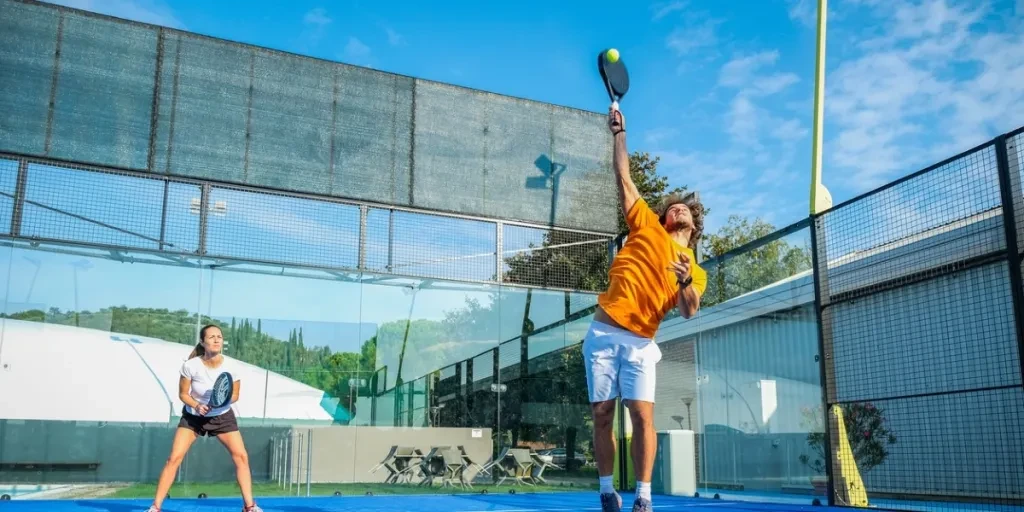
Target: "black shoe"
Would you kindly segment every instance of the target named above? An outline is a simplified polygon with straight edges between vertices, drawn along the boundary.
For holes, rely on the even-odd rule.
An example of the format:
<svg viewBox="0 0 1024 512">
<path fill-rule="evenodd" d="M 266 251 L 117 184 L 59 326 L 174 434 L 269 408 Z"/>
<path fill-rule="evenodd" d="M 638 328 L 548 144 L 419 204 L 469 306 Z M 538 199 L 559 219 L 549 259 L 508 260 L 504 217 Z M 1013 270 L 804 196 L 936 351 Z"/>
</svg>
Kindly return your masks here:
<svg viewBox="0 0 1024 512">
<path fill-rule="evenodd" d="M 621 497 L 616 493 L 602 493 L 600 496 L 602 508 L 602 512 L 621 512 L 622 501 Z"/>
</svg>

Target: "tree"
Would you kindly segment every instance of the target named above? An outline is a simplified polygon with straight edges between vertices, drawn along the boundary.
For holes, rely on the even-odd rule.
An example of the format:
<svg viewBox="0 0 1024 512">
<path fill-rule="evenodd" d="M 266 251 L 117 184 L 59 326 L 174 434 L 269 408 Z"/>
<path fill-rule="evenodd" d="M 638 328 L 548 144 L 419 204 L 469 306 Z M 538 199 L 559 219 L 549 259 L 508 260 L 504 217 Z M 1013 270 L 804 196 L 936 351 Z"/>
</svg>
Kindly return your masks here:
<svg viewBox="0 0 1024 512">
<path fill-rule="evenodd" d="M 546 234 L 540 246 L 506 259 L 507 269 L 503 275 L 504 282 L 537 287 L 555 287 L 586 291 L 603 291 L 608 285 L 609 248 L 607 239 L 563 230 L 552 230 Z M 665 196 L 674 193 L 686 193 L 686 186 L 670 188 L 667 177 L 658 175 L 657 169 L 660 159 L 645 152 L 634 152 L 629 156 L 630 174 L 642 198 L 654 208 Z M 618 214 L 618 224 L 619 234 L 629 231 L 621 208 Z"/>
<path fill-rule="evenodd" d="M 704 307 L 723 302 L 737 296 L 769 285 L 811 268 L 811 248 L 793 246 L 782 239 L 778 239 L 718 263 L 705 264 L 704 268 L 709 273 L 709 282 L 702 301 Z M 704 259 L 711 262 L 732 250 L 776 232 L 775 226 L 758 218 L 753 221 L 733 214 L 718 232 L 707 236 L 704 245 Z"/>
</svg>

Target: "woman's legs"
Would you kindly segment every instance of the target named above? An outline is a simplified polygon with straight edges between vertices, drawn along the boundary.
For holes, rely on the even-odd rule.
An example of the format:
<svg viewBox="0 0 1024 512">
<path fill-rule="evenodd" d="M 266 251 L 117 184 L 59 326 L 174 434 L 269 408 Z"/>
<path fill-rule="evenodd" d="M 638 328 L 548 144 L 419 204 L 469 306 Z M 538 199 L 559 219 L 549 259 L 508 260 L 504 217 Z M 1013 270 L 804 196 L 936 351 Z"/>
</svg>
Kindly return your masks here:
<svg viewBox="0 0 1024 512">
<path fill-rule="evenodd" d="M 243 499 L 245 507 L 251 506 L 254 502 L 252 492 L 251 474 L 247 452 L 240 432 L 238 430 L 218 435 L 217 437 L 229 452 L 236 467 L 236 476 Z"/>
<path fill-rule="evenodd" d="M 198 436 L 195 432 L 188 428 L 180 427 L 176 430 L 169 456 L 159 478 L 154 502 L 154 506 L 159 509 L 161 505 L 172 485 L 178 469 L 184 457 L 195 440 Z"/>
</svg>

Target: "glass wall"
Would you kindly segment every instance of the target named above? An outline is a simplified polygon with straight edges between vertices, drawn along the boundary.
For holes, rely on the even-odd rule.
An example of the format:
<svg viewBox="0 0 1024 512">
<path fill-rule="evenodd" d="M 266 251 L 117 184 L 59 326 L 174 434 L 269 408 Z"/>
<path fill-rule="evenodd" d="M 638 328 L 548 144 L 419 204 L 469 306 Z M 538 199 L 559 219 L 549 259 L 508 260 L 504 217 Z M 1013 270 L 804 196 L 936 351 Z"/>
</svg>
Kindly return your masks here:
<svg viewBox="0 0 1024 512">
<path fill-rule="evenodd" d="M 688 430 L 694 432 L 698 495 L 759 501 L 769 494 L 774 501 L 784 496 L 795 502 L 810 503 L 816 497 L 824 503 L 827 480 L 824 465 L 822 395 L 809 228 L 803 222 L 737 251 L 701 263 L 708 273 L 708 284 L 699 313 L 688 321 L 673 313 L 663 324 L 658 336 L 663 357 L 658 370 L 659 382 L 655 422 L 657 431 Z"/>
<path fill-rule="evenodd" d="M 239 362 L 240 398 L 232 407 L 241 426 L 257 496 L 409 492 L 503 492 L 516 484 L 543 491 L 596 487 L 585 382 L 579 350 L 597 295 L 523 286 L 535 273 L 573 282 L 573 270 L 534 270 L 529 256 L 553 250 L 544 229 L 459 219 L 184 182 L 11 160 L 0 165 L 0 189 L 9 206 L 21 200 L 23 209 L 8 211 L 0 247 L 0 282 L 4 283 L 0 358 L 0 494 L 31 498 L 106 497 L 152 497 L 183 410 L 178 393 L 179 371 L 195 345 L 201 325 L 218 324 L 225 336 L 225 355 Z M 233 461 L 215 439 L 200 438 L 179 465 L 170 496 L 238 496 Z M 607 258 L 607 241 L 592 236 L 592 243 L 573 242 L 571 250 L 581 262 Z M 496 228 L 521 234 L 505 237 L 501 258 L 495 254 Z"/>
</svg>

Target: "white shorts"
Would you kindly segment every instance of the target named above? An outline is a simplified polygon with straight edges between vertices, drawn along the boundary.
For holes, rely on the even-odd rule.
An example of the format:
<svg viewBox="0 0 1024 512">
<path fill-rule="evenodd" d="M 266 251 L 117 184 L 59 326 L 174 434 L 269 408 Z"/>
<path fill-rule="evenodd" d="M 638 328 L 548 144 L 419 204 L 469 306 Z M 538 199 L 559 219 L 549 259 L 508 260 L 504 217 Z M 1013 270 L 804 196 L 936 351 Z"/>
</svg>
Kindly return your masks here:
<svg viewBox="0 0 1024 512">
<path fill-rule="evenodd" d="M 612 400 L 618 397 L 627 400 L 654 402 L 655 396 L 656 364 L 661 360 L 662 354 L 657 344 L 651 339 L 639 336 L 629 331 L 594 320 L 583 342 L 582 348 L 590 401 L 597 402 Z"/>
</svg>

